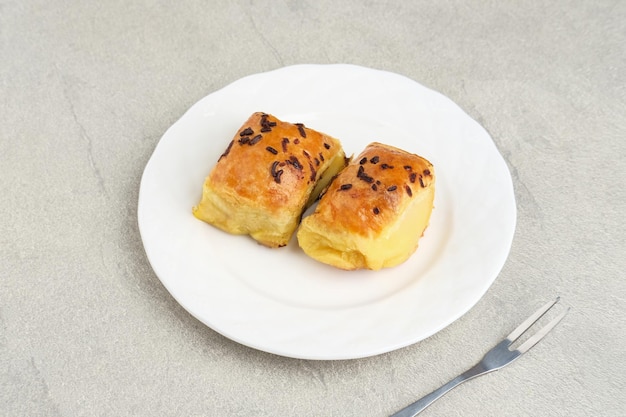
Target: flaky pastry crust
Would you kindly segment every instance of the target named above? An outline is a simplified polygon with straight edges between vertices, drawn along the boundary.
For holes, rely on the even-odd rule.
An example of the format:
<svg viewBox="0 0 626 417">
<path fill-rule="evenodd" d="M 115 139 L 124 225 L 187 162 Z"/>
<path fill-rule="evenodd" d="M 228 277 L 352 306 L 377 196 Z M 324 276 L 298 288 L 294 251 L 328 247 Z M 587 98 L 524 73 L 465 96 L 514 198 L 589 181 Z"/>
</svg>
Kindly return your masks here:
<svg viewBox="0 0 626 417">
<path fill-rule="evenodd" d="M 419 156 L 391 146 L 373 142 L 339 174 L 326 191 L 313 214 L 304 218 L 297 235 L 299 244 L 308 255 L 322 262 L 347 270 L 366 268 L 376 270 L 397 265 L 408 259 L 418 246 L 418 241 L 428 225 L 434 201 L 435 179 L 433 164 Z"/>
<path fill-rule="evenodd" d="M 309 128 L 299 123 L 284 122 L 269 114 L 258 112 L 251 115 L 238 131 L 204 182 L 202 198 L 199 204 L 192 209 L 193 214 L 199 219 L 232 234 L 248 234 L 262 244 L 271 247 L 278 247 L 286 245 L 298 225 L 304 210 L 317 199 L 320 192 L 335 174 L 346 165 L 345 155 L 340 142 L 335 138 Z"/>
</svg>

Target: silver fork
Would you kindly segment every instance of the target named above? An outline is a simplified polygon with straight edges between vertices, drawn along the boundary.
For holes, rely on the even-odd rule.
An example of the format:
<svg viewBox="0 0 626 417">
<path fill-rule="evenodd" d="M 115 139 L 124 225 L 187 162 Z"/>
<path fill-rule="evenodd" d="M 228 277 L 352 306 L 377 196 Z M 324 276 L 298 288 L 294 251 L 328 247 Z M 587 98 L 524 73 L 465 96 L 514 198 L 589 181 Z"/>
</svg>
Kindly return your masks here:
<svg viewBox="0 0 626 417">
<path fill-rule="evenodd" d="M 502 368 L 512 362 L 526 352 L 548 334 L 565 316 L 569 312 L 569 307 L 567 309 L 517 348 L 513 350 L 509 349 L 512 343 L 514 342 L 559 301 L 560 297 L 558 297 L 553 301 L 549 302 L 528 318 L 503 340 L 486 353 L 480 362 L 468 370 L 434 391 L 396 413 L 389 417 L 411 417 L 415 416 L 455 387 L 468 380 Z"/>
</svg>

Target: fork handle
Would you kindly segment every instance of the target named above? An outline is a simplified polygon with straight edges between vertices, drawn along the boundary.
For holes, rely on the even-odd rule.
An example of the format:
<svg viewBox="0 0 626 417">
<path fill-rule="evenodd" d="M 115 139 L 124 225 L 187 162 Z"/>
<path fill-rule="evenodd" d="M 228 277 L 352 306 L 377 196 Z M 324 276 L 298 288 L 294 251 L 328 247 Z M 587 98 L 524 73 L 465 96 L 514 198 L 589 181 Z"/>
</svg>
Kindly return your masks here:
<svg viewBox="0 0 626 417">
<path fill-rule="evenodd" d="M 488 372 L 483 366 L 479 363 L 434 391 L 392 415 L 389 417 L 414 417 L 448 392 L 460 384 L 470 379 Z"/>
</svg>

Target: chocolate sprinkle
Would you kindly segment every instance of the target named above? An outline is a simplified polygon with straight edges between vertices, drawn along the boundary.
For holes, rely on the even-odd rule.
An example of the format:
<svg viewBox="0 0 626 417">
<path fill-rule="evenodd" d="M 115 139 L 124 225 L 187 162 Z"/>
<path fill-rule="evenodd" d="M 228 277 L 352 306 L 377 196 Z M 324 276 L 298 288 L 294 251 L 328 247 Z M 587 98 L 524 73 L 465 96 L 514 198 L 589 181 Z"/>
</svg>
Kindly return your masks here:
<svg viewBox="0 0 626 417">
<path fill-rule="evenodd" d="M 318 166 L 320 165 L 320 162 L 318 158 L 314 158 L 315 165 Z"/>
<path fill-rule="evenodd" d="M 309 167 L 311 172 L 310 179 L 310 180 L 314 182 L 316 179 L 316 174 L 317 174 L 316 170 L 313 166 L 311 162 L 309 162 Z"/>
<path fill-rule="evenodd" d="M 303 167 L 297 158 L 298 157 L 296 157 L 292 155 L 289 160 L 285 162 L 290 163 L 297 169 L 302 171 Z"/>
<path fill-rule="evenodd" d="M 357 173 L 357 178 L 370 184 L 374 182 L 374 179 L 368 175 L 366 174 L 365 174 L 363 166 L 360 166 Z"/>
<path fill-rule="evenodd" d="M 377 156 L 375 156 L 370 159 L 370 163 L 375 164 L 377 164 L 379 161 L 379 157 Z"/>
<path fill-rule="evenodd" d="M 250 140 L 250 137 L 248 136 L 243 136 L 245 137 L 241 137 L 238 141 L 240 145 L 248 144 Z"/>
<path fill-rule="evenodd" d="M 262 135 L 257 135 L 249 141 L 248 145 L 252 146 L 259 142 L 262 139 Z"/>
<path fill-rule="evenodd" d="M 412 198 L 412 191 L 410 187 L 411 186 L 406 185 L 405 188 L 406 191 L 410 198 L 411 196 Z"/>
<path fill-rule="evenodd" d="M 411 183 L 415 183 L 416 177 L 417 179 L 417 174 L 414 172 L 412 172 L 409 176 L 410 181 Z"/>
<path fill-rule="evenodd" d="M 268 115 L 264 113 L 261 117 L 260 123 L 262 127 L 260 132 L 268 132 L 272 130 L 271 127 L 276 126 L 276 122 L 272 122 L 268 121 Z"/>
<path fill-rule="evenodd" d="M 303 138 L 306 138 L 306 131 L 305 133 L 304 125 L 300 123 L 296 123 L 295 125 L 297 126 L 300 134 Z"/>
<path fill-rule="evenodd" d="M 280 183 L 281 181 L 281 179 L 280 178 L 284 171 L 281 169 L 277 171 L 275 177 L 274 175 L 274 179 L 276 183 Z"/>
<path fill-rule="evenodd" d="M 412 167 L 408 165 L 404 165 L 404 169 L 408 171 L 411 171 L 412 169 Z"/>
<path fill-rule="evenodd" d="M 373 191 L 377 191 L 378 188 L 376 184 L 372 184 L 372 185 L 371 187 Z"/>
<path fill-rule="evenodd" d="M 278 161 L 274 161 L 271 166 L 270 171 L 272 176 L 275 176 L 276 174 L 276 168 L 278 167 L 279 163 Z"/>
<path fill-rule="evenodd" d="M 376 215 L 377 215 L 381 212 L 380 211 L 378 207 L 374 207 L 373 209 L 373 213 Z"/>
<path fill-rule="evenodd" d="M 429 169 L 425 169 L 423 172 L 424 175 L 427 176 L 431 175 L 431 173 Z"/>
<path fill-rule="evenodd" d="M 342 184 L 339 188 L 340 191 L 348 190 L 352 188 L 352 184 L 348 184 L 350 183 L 346 184 Z"/>
<path fill-rule="evenodd" d="M 323 154 L 320 152 L 319 155 L 321 161 L 325 161 Z"/>
<path fill-rule="evenodd" d="M 278 168 L 279 163 L 278 161 L 274 161 L 271 167 L 270 172 L 276 183 L 280 183 L 281 182 L 280 178 L 283 173 L 283 169 L 276 170 L 277 166 Z"/>
<path fill-rule="evenodd" d="M 331 146 L 327 143 L 324 143 L 324 147 L 327 149 L 330 149 Z"/>
<path fill-rule="evenodd" d="M 367 158 L 365 157 L 363 158 L 359 161 L 360 166 L 361 165 L 362 165 L 366 163 L 367 162 Z"/>
<path fill-rule="evenodd" d="M 391 192 L 396 190 L 397 188 L 397 186 L 395 185 L 393 185 L 389 187 L 388 186 L 387 191 Z"/>
<path fill-rule="evenodd" d="M 425 188 L 425 184 L 423 180 L 422 176 L 419 177 L 419 182 L 422 188 Z"/>
<path fill-rule="evenodd" d="M 232 140 L 227 147 L 224 152 L 220 157 L 218 160 L 218 161 L 227 156 L 229 153 L 234 143 L 234 140 Z"/>
<path fill-rule="evenodd" d="M 287 144 L 289 143 L 289 139 L 287 138 L 283 138 L 281 143 L 283 151 L 283 152 L 287 152 Z"/>
<path fill-rule="evenodd" d="M 240 136 L 248 136 L 253 134 L 255 132 L 249 127 L 248 127 L 240 132 Z"/>
<path fill-rule="evenodd" d="M 381 165 L 381 169 L 393 169 L 394 167 L 394 166 L 384 163 L 382 164 Z"/>
<path fill-rule="evenodd" d="M 265 149 L 271 153 L 275 155 L 279 154 L 278 153 L 278 151 L 272 147 L 271 146 L 267 146 Z"/>
<path fill-rule="evenodd" d="M 298 144 L 300 143 L 300 140 L 297 138 L 295 138 L 293 143 L 297 145 Z"/>
</svg>

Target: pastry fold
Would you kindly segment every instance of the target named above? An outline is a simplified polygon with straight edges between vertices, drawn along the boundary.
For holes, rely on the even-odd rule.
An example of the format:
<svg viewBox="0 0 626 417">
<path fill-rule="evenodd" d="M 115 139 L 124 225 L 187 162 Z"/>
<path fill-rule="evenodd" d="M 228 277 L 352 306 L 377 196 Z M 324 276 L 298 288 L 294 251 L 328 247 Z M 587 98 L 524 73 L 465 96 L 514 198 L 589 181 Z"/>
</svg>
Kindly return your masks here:
<svg viewBox="0 0 626 417">
<path fill-rule="evenodd" d="M 201 201 L 192 210 L 195 217 L 231 234 L 249 235 L 263 245 L 270 247 L 279 247 L 287 244 L 297 227 L 306 208 L 312 204 L 329 182 L 347 163 L 343 149 L 339 140 L 298 123 L 284 122 L 269 114 L 258 112 L 251 115 L 238 131 L 205 180 Z"/>
<path fill-rule="evenodd" d="M 433 206 L 435 187 L 435 176 L 433 166 L 428 160 L 394 147 L 373 142 L 335 178 L 321 198 L 314 212 L 303 219 L 297 234 L 299 244 L 306 254 L 319 261 L 345 270 L 364 269 L 376 270 L 401 264 L 409 258 L 417 248 L 419 240 L 428 225 Z"/>
</svg>

